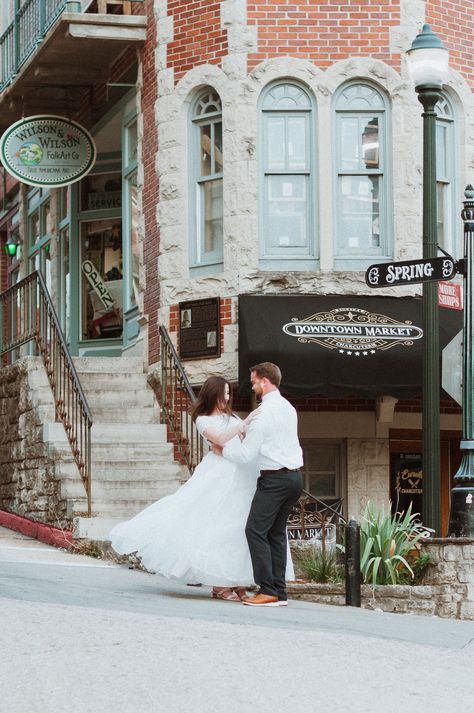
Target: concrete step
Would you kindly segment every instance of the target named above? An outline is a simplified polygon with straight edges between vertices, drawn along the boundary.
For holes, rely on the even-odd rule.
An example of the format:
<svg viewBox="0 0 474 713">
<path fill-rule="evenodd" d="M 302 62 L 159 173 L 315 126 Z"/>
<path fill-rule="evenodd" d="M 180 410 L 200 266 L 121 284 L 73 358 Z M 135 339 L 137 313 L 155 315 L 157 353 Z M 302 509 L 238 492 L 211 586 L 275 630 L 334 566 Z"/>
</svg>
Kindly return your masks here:
<svg viewBox="0 0 474 713">
<path fill-rule="evenodd" d="M 142 357 L 74 357 L 73 361 L 78 374 L 93 373 L 139 373 L 144 373 L 144 365 Z"/>
<path fill-rule="evenodd" d="M 91 488 L 92 494 L 92 506 L 94 511 L 102 511 L 104 503 L 119 502 L 127 507 L 129 502 L 141 501 L 148 505 L 158 500 L 162 497 L 176 491 L 180 484 L 176 477 L 166 480 L 142 481 L 138 480 L 134 483 L 115 481 L 100 481 L 93 479 Z M 80 480 L 61 480 L 61 497 L 77 499 L 84 497 L 84 486 Z"/>
<path fill-rule="evenodd" d="M 92 462 L 96 466 L 100 463 L 114 463 L 115 466 L 117 461 L 126 462 L 131 466 L 137 463 L 166 461 L 164 460 L 172 458 L 173 450 L 172 444 L 166 443 L 135 444 L 131 443 L 94 443 L 93 441 L 91 450 L 92 454 Z"/>
<path fill-rule="evenodd" d="M 124 423 L 132 423 L 159 424 L 160 420 L 160 415 L 159 410 L 153 407 L 135 408 L 124 408 L 123 410 L 118 408 L 97 408 L 91 409 L 93 420 L 103 424 Z"/>
<path fill-rule="evenodd" d="M 81 384 L 85 392 L 92 389 L 106 390 L 148 390 L 152 393 L 151 388 L 147 385 L 146 374 L 124 373 L 121 372 L 108 374 L 109 373 L 98 372 L 100 373 L 85 373 L 79 375 Z"/>
<path fill-rule="evenodd" d="M 156 403 L 153 393 L 149 390 L 119 390 L 115 391 L 107 390 L 88 389 L 86 398 L 92 411 L 97 407 L 102 408 L 116 408 L 119 406 L 125 408 L 136 408 L 155 407 Z"/>
<path fill-rule="evenodd" d="M 128 443 L 133 444 L 142 443 L 150 445 L 153 444 L 167 444 L 167 427 L 163 424 L 145 424 L 139 422 L 135 423 L 123 423 L 112 424 L 94 423 L 92 427 L 92 440 L 94 444 L 118 442 L 122 444 Z"/>
<path fill-rule="evenodd" d="M 159 460 L 140 461 L 133 465 L 129 461 L 117 462 L 104 461 L 99 466 L 95 460 L 92 464 L 91 478 L 93 482 L 123 482 L 132 485 L 138 481 L 144 481 L 152 483 L 182 478 L 182 467 L 170 459 L 164 457 Z M 64 463 L 60 462 L 58 471 L 63 481 L 75 481 L 81 479 L 75 462 Z"/>
<path fill-rule="evenodd" d="M 78 539 L 88 539 L 100 541 L 108 541 L 111 529 L 125 518 L 115 517 L 92 516 L 91 518 L 78 516 L 73 519 L 73 529 L 74 537 Z"/>
</svg>

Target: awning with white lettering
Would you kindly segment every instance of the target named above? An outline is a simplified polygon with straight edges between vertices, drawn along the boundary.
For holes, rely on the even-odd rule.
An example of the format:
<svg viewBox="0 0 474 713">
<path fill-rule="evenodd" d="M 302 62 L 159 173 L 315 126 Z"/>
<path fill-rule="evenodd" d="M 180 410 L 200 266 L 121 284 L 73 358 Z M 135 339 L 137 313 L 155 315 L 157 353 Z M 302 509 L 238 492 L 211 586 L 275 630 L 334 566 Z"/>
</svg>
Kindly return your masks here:
<svg viewBox="0 0 474 713">
<path fill-rule="evenodd" d="M 272 361 L 280 366 L 283 376 L 281 391 L 288 395 L 358 395 L 368 398 L 386 394 L 403 399 L 421 394 L 423 330 L 421 298 L 408 298 L 357 296 L 283 295 L 242 295 L 239 299 L 239 386 L 242 394 L 249 390 L 249 367 L 263 361 Z M 441 365 L 441 351 L 462 328 L 462 311 L 439 308 L 440 324 L 440 369 Z"/>
</svg>

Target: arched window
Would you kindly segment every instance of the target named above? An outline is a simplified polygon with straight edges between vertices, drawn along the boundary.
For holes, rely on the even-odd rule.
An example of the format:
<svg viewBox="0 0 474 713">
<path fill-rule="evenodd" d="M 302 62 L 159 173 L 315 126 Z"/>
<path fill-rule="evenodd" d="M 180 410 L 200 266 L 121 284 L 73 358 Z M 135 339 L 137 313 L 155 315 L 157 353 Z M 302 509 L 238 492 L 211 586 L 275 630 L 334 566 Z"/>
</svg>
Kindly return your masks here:
<svg viewBox="0 0 474 713">
<path fill-rule="evenodd" d="M 458 247 L 456 237 L 456 224 L 457 212 L 454 198 L 456 194 L 455 167 L 456 163 L 455 159 L 454 114 L 452 106 L 448 98 L 444 95 L 435 107 L 437 115 L 436 124 L 436 169 L 437 191 L 437 230 L 438 244 L 451 254 L 455 254 Z"/>
<path fill-rule="evenodd" d="M 336 218 L 335 267 L 341 269 L 363 269 L 375 258 L 391 257 L 391 225 L 388 206 L 390 196 L 387 171 L 388 145 L 387 116 L 388 110 L 387 101 L 380 91 L 370 84 L 352 83 L 342 87 L 335 98 L 336 122 Z"/>
<path fill-rule="evenodd" d="M 191 229 L 192 241 L 190 253 L 192 266 L 216 265 L 222 263 L 223 257 L 223 158 L 222 135 L 222 107 L 219 95 L 208 86 L 197 98 L 193 105 L 191 118 L 192 140 L 192 150 L 190 154 L 190 171 L 192 178 L 192 212 Z"/>
<path fill-rule="evenodd" d="M 286 80 L 269 86 L 262 95 L 260 103 L 261 115 L 261 152 L 260 171 L 261 175 L 260 192 L 262 198 L 260 206 L 261 261 L 264 267 L 278 269 L 282 262 L 295 268 L 307 269 L 316 256 L 314 174 L 315 161 L 313 103 L 307 91 L 298 84 Z"/>
</svg>

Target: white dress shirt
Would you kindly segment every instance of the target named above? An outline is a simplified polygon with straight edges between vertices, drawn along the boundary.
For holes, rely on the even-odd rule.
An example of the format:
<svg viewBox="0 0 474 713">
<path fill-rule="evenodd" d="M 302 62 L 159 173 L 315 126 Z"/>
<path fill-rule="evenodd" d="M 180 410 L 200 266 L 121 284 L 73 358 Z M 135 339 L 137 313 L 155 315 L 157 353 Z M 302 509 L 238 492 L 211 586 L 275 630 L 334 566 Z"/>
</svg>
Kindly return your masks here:
<svg viewBox="0 0 474 713">
<path fill-rule="evenodd" d="M 233 462 L 243 464 L 257 461 L 259 470 L 277 470 L 283 467 L 290 469 L 300 468 L 303 464 L 302 450 L 298 440 L 297 431 L 297 413 L 293 406 L 276 390 L 269 392 L 263 396 L 260 412 L 251 423 L 243 442 L 236 438 L 228 442 L 223 449 L 222 455 Z"/>
</svg>

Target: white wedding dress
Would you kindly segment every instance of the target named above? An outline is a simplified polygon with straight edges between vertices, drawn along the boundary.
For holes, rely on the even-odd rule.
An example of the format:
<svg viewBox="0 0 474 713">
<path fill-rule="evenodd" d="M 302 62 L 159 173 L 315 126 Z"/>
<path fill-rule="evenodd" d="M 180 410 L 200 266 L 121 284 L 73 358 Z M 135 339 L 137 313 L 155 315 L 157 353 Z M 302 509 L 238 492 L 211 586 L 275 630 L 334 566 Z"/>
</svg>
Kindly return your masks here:
<svg viewBox="0 0 474 713">
<path fill-rule="evenodd" d="M 162 498 L 131 519 L 114 527 L 109 535 L 115 551 L 121 554 L 136 552 L 147 569 L 169 578 L 175 578 L 186 582 L 220 586 L 250 585 L 254 583 L 251 562 L 245 532 L 245 527 L 252 499 L 255 492 L 258 473 L 256 465 L 239 466 L 210 451 L 202 460 L 188 481 L 172 495 Z M 221 414 L 212 416 L 199 416 L 195 422 L 201 435 L 205 429 L 220 433 L 235 425 L 237 421 L 236 417 Z M 290 553 L 288 548 L 287 580 L 295 579 Z"/>
</svg>

